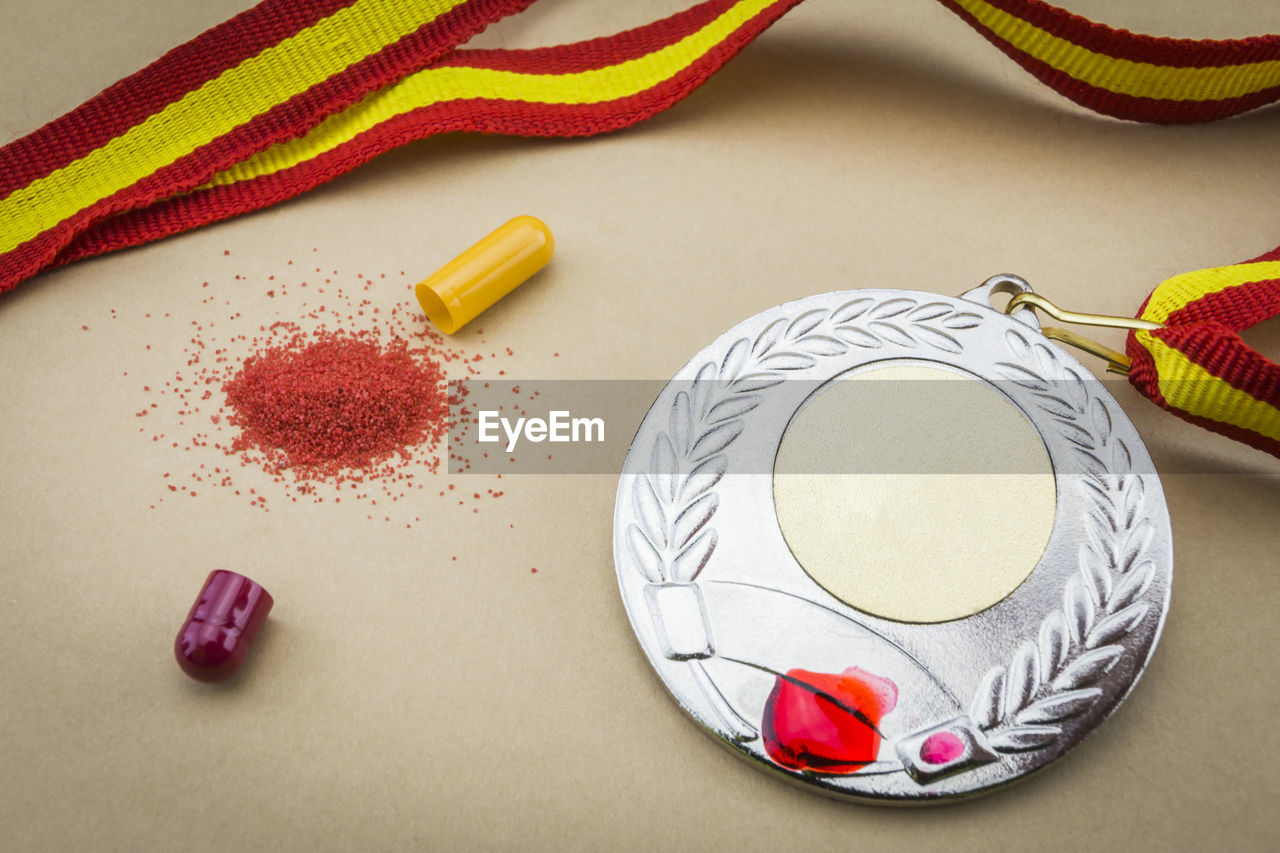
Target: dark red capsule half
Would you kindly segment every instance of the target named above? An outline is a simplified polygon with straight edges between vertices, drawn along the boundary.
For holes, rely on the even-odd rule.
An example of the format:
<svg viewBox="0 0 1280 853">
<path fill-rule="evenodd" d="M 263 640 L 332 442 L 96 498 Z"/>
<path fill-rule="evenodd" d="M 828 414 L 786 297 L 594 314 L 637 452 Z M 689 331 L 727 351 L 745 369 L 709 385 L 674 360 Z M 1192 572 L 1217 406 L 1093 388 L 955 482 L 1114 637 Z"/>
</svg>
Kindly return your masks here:
<svg viewBox="0 0 1280 853">
<path fill-rule="evenodd" d="M 179 665 L 186 674 L 197 680 L 205 682 L 220 682 L 233 676 L 242 665 L 273 604 L 273 599 L 263 587 L 249 578 L 231 571 L 215 570 L 209 576 L 175 641 L 175 653 Z"/>
</svg>

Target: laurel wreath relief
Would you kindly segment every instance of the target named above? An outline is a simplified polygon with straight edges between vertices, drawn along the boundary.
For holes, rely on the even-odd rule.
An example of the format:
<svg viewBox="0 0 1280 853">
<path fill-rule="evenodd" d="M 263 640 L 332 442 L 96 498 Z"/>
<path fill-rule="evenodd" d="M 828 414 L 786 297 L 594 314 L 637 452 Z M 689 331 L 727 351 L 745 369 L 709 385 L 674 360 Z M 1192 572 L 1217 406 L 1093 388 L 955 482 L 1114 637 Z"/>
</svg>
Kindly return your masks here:
<svg viewBox="0 0 1280 853">
<path fill-rule="evenodd" d="M 1150 606 L 1139 600 L 1154 578 L 1155 565 L 1143 556 L 1155 531 L 1139 512 L 1144 497 L 1142 478 L 1133 475 L 1128 447 L 1113 435 L 1107 406 L 1089 394 L 1083 378 L 1061 362 L 1050 347 L 1010 330 L 1005 340 L 1015 359 L 998 365 L 1003 378 L 1033 392 L 1038 405 L 1067 438 L 1080 458 L 1081 481 L 1090 494 L 1089 539 L 1079 553 L 1079 570 L 1064 587 L 1062 607 L 1045 616 L 1036 639 L 1023 642 L 1006 665 L 994 666 L 982 679 L 968 714 L 997 752 L 1020 752 L 1049 746 L 1062 734 L 1062 722 L 1085 711 L 1103 694 L 1099 684 L 1126 651 L 1118 641 L 1146 618 Z M 693 584 L 717 548 L 718 536 L 712 521 L 721 503 L 716 487 L 727 472 L 727 448 L 743 433 L 745 416 L 760 405 L 760 392 L 829 357 L 892 345 L 958 354 L 964 349 L 954 333 L 980 326 L 982 316 L 939 301 L 923 301 L 904 295 L 891 298 L 857 297 L 833 309 L 816 309 L 771 322 L 755 339 L 738 338 L 719 362 L 708 361 L 698 369 L 688 391 L 677 392 L 669 410 L 667 428 L 655 438 L 647 471 L 634 479 L 631 496 L 636 519 L 625 531 L 626 545 L 637 568 L 650 584 Z M 736 739 L 752 738 L 756 731 L 727 706 L 697 660 L 688 660 L 711 703 Z M 1078 425 L 1090 417 L 1093 432 Z"/>
<path fill-rule="evenodd" d="M 634 564 L 651 585 L 691 585 L 711 558 L 719 539 L 712 522 L 721 502 L 715 488 L 727 471 L 726 449 L 742 434 L 746 416 L 761 403 L 758 393 L 827 358 L 858 350 L 877 350 L 889 342 L 905 347 L 932 348 L 955 354 L 963 349 L 953 332 L 976 327 L 982 322 L 979 314 L 958 310 L 948 303 L 901 296 L 879 301 L 873 297 L 857 297 L 833 309 L 816 309 L 773 321 L 754 340 L 744 337 L 734 342 L 719 362 L 709 361 L 697 370 L 689 391 L 677 392 L 669 411 L 667 429 L 655 439 L 646 473 L 634 479 L 631 496 L 637 521 L 628 526 L 624 538 Z M 757 728 L 730 708 L 696 655 L 684 661 L 729 737 L 743 742 L 757 737 Z"/>
<path fill-rule="evenodd" d="M 1140 513 L 1144 497 L 1144 480 L 1132 473 L 1132 459 L 1124 441 L 1113 437 L 1111 415 L 1099 398 L 1090 399 L 1083 377 L 1060 363 L 1053 349 L 1010 330 L 1005 340 L 1021 362 L 997 365 L 1005 378 L 1033 392 L 1042 411 L 1054 420 L 1079 457 L 1082 486 L 1088 490 L 1092 506 L 1086 518 L 1088 541 L 1080 547 L 1077 571 L 1064 586 L 1062 608 L 1051 612 L 1042 621 L 1037 639 L 1019 645 L 1007 666 L 995 666 L 985 674 L 970 707 L 969 716 L 987 734 L 990 746 L 1000 752 L 1026 751 L 1048 746 L 1061 735 L 1063 722 L 1088 710 L 1102 694 L 1100 683 L 1126 653 L 1119 640 L 1136 628 L 1149 614 L 1150 605 L 1140 600 L 1155 576 L 1155 564 L 1145 557 L 1155 529 Z M 1093 422 L 1092 434 L 1077 423 L 1088 416 Z M 1056 376 L 1052 384 L 1040 378 L 1047 375 Z M 1027 364 L 1039 366 L 1039 373 L 1028 368 Z"/>
<path fill-rule="evenodd" d="M 757 392 L 781 383 L 796 371 L 813 367 L 820 358 L 842 355 L 854 349 L 879 349 L 887 342 L 906 347 L 931 347 L 955 354 L 963 349 L 951 332 L 975 327 L 982 321 L 978 314 L 956 310 L 951 304 L 898 297 L 879 302 L 862 296 L 833 309 L 817 309 L 773 321 L 753 340 L 744 337 L 733 343 L 720 362 L 707 362 L 698 369 L 689 391 L 678 392 L 668 413 L 668 428 L 655 440 L 647 473 L 637 479 L 632 496 L 638 523 L 630 524 L 625 537 L 638 567 L 650 583 L 692 583 L 709 560 L 717 544 L 717 533 L 710 523 L 720 504 L 715 488 L 727 470 L 726 449 L 742 434 L 745 416 L 761 403 Z"/>
</svg>

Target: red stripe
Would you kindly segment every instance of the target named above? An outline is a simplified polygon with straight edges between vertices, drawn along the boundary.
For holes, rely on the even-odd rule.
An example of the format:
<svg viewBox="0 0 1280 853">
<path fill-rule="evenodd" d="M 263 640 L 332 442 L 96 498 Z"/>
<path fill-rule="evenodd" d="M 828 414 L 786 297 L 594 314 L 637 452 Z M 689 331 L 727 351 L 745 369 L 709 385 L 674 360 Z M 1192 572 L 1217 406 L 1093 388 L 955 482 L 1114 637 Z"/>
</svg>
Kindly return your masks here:
<svg viewBox="0 0 1280 853">
<path fill-rule="evenodd" d="M 1252 263 L 1259 262 L 1280 260 L 1280 247 L 1276 248 L 1255 258 L 1245 262 L 1247 263 Z"/>
<path fill-rule="evenodd" d="M 1184 326 L 1167 327 L 1150 334 L 1180 353 L 1214 377 L 1255 398 L 1280 408 L 1280 367 L 1251 348 L 1230 328 L 1220 323 L 1208 321 Z"/>
<path fill-rule="evenodd" d="M 454 101 L 427 107 L 388 120 L 335 149 L 286 170 L 230 185 L 224 185 L 169 199 L 97 223 L 46 264 L 51 268 L 85 257 L 149 241 L 277 203 L 326 182 L 399 145 L 437 133 L 463 131 L 558 137 L 594 135 L 632 125 L 667 108 L 694 90 L 755 37 L 801 0 L 780 0 L 751 19 L 689 67 L 662 84 L 631 97 L 593 105 L 552 105 L 478 99 Z M 581 44 L 555 48 L 573 61 Z M 689 21 L 681 18 L 667 34 L 675 36 Z M 667 20 L 644 28 L 651 34 L 662 32 Z M 521 61 L 513 51 L 494 51 L 506 58 Z M 634 38 L 634 32 L 612 38 Z"/>
<path fill-rule="evenodd" d="M 1241 331 L 1280 314 L 1280 281 L 1268 280 L 1234 286 L 1205 296 L 1191 302 L 1169 315 L 1164 328 L 1151 334 L 1178 351 L 1209 374 L 1254 398 L 1280 409 L 1280 367 L 1247 345 L 1238 335 Z"/>
<path fill-rule="evenodd" d="M 1243 285 L 1205 296 L 1170 314 L 1167 324 L 1171 328 L 1152 333 L 1214 375 L 1250 395 L 1280 407 L 1280 367 L 1247 346 L 1238 336 L 1239 331 L 1280 314 L 1280 282 L 1271 280 Z M 1132 363 L 1128 381 L 1141 393 L 1163 408 L 1194 424 L 1280 457 L 1280 443 L 1245 428 L 1190 414 L 1169 404 L 1160 391 L 1154 362 L 1148 350 L 1138 342 L 1134 333 L 1127 336 L 1126 351 Z M 1245 263 L 1280 260 L 1279 247 Z M 1141 317 L 1151 299 L 1149 295 L 1135 316 Z"/>
<path fill-rule="evenodd" d="M 1154 362 L 1149 352 L 1135 341 L 1134 334 L 1130 333 L 1127 346 L 1127 352 L 1133 362 L 1128 378 L 1135 389 L 1159 406 L 1188 422 L 1276 456 L 1280 456 L 1280 442 L 1239 426 L 1191 414 L 1170 404 L 1160 390 Z"/>
<path fill-rule="evenodd" d="M 0 199 L 97 148 L 213 77 L 356 0 L 267 0 L 173 49 L 149 66 L 116 83 L 77 108 L 28 135 L 0 149 Z"/>
<path fill-rule="evenodd" d="M 298 193 L 406 140 L 454 128 L 531 135 L 579 135 L 606 131 L 642 120 L 680 99 L 798 0 L 780 1 L 740 32 L 737 42 L 717 51 L 703 76 L 686 74 L 637 98 L 586 108 L 527 107 L 513 112 L 507 104 L 486 104 L 473 116 L 461 116 L 447 110 L 399 119 L 332 153 L 313 166 L 304 165 L 246 186 L 221 188 L 166 202 L 261 149 L 305 132 L 326 115 L 424 65 L 442 53 L 440 45 L 460 42 L 489 21 L 528 5 L 532 0 L 473 0 L 438 26 L 428 27 L 275 109 L 110 199 L 105 200 L 0 258 L 0 292 L 47 266 L 224 218 Z M 308 0 L 299 8 L 288 0 L 271 0 L 191 41 L 62 119 L 0 151 L 0 166 L 10 182 L 19 182 L 58 160 L 95 146 L 89 142 L 128 126 L 222 68 L 345 4 L 342 0 Z M 1145 61 L 1174 61 L 1184 65 L 1231 63 L 1273 57 L 1278 37 L 1212 42 L 1159 39 L 1108 29 L 1035 0 L 995 0 L 998 6 L 1052 32 L 1097 51 Z M 534 51 L 460 51 L 443 61 L 542 73 L 567 73 L 642 55 L 663 40 L 672 40 L 697 28 L 731 5 L 727 0 L 711 0 L 670 18 L 614 37 Z M 1280 97 L 1280 88 L 1220 102 L 1186 103 L 1120 96 L 1076 81 L 998 39 L 951 0 L 941 0 L 996 45 L 1048 85 L 1086 107 L 1118 117 L 1157 122 L 1205 121 L 1248 110 Z M 128 211 L 159 203 L 154 215 Z M 78 229 L 92 230 L 68 249 Z M 179 208 L 192 220 L 174 219 Z"/>
<path fill-rule="evenodd" d="M 1163 324 L 1170 327 L 1180 327 L 1203 322 L 1213 322 L 1221 324 L 1233 333 L 1240 332 L 1275 316 L 1280 313 L 1280 280 L 1265 280 L 1236 285 L 1217 292 L 1207 294 L 1170 313 Z"/>
<path fill-rule="evenodd" d="M 1280 246 L 1261 255 L 1241 263 L 1256 263 L 1260 262 L 1280 260 Z M 1154 295 L 1154 291 L 1143 300 L 1138 310 L 1134 314 L 1135 318 L 1142 318 L 1151 299 Z M 1130 345 L 1137 345 L 1132 341 L 1133 335 L 1132 331 L 1129 334 Z"/>
<path fill-rule="evenodd" d="M 175 48 L 148 67 L 119 82 L 71 112 L 0 150 L 0 198 L 100 146 L 217 74 L 344 7 L 355 0 L 268 0 Z M 1217 41 L 1156 38 L 1109 28 L 1036 0 L 991 0 L 993 5 L 1090 50 L 1137 61 L 1193 67 L 1237 64 L 1280 57 L 1280 38 L 1273 36 Z M 599 64 L 594 52 L 606 44 L 626 58 L 649 47 L 638 37 L 631 45 L 602 38 L 579 45 L 586 68 Z M 553 50 L 525 52 L 514 70 L 539 71 Z M 707 20 L 730 3 L 713 1 L 684 12 L 691 20 Z M 1230 106 L 1222 115 L 1234 114 L 1276 99 L 1274 93 Z M 950 0 L 942 1 L 978 29 L 983 27 Z M 561 57 L 567 66 L 557 74 L 571 71 L 576 59 Z M 1128 110 L 1123 116 L 1143 120 L 1141 110 Z M 1103 95 L 1074 99 L 1087 106 Z M 1208 114 L 1185 120 L 1208 120 Z M 1177 116 L 1150 120 L 1177 121 Z"/>
<path fill-rule="evenodd" d="M 1043 83 L 1073 101 L 1093 111 L 1117 118 L 1150 123 L 1169 124 L 1207 122 L 1247 112 L 1280 99 L 1280 85 L 1245 96 L 1209 101 L 1180 101 L 1136 97 L 1117 93 L 1087 84 L 1060 71 L 1017 48 L 1000 38 L 952 0 L 940 0 L 994 45 Z"/>
<path fill-rule="evenodd" d="M 1131 373 L 1131 380 L 1140 393 L 1162 408 L 1190 423 L 1275 456 L 1280 457 L 1280 442 L 1270 439 L 1251 430 L 1247 430 L 1238 426 L 1190 414 L 1169 404 L 1160 393 L 1158 387 L 1153 387 L 1151 391 L 1134 381 Z"/>
<path fill-rule="evenodd" d="M 561 74 L 576 73 L 614 65 L 644 56 L 694 33 L 734 6 L 737 0 L 708 0 L 689 9 L 664 19 L 617 34 L 561 46 L 524 50 L 458 50 L 438 62 L 437 66 L 462 66 L 493 69 L 532 74 Z"/>
<path fill-rule="evenodd" d="M 1244 343 L 1238 332 L 1280 313 L 1280 281 L 1263 281 L 1236 286 L 1195 300 L 1170 315 L 1165 328 L 1151 334 L 1202 368 L 1213 377 L 1254 398 L 1280 408 L 1280 367 Z M 1159 387 L 1159 379 L 1152 356 L 1130 332 L 1126 348 L 1132 362 L 1129 378 L 1134 387 L 1159 405 L 1193 423 L 1220 433 L 1259 449 L 1280 456 L 1280 443 L 1245 428 L 1190 414 L 1169 404 Z"/>
<path fill-rule="evenodd" d="M 1162 406 L 1168 408 L 1158 388 L 1158 377 L 1153 359 L 1150 353 L 1137 339 L 1134 331 L 1130 331 L 1126 338 L 1126 353 L 1131 363 L 1127 377 L 1130 383 L 1142 394 Z"/>
<path fill-rule="evenodd" d="M 1038 0 L 986 0 L 989 4 L 1052 34 L 1094 52 L 1131 61 L 1178 67 L 1217 67 L 1280 59 L 1280 36 L 1271 35 L 1229 40 L 1199 40 L 1166 38 L 1140 34 L 1099 24 Z M 953 3 L 943 0 L 952 10 L 956 8 Z"/>
<path fill-rule="evenodd" d="M 501 17 L 526 7 L 533 0 L 471 0 L 376 54 L 348 67 L 341 73 L 283 103 L 125 189 L 86 208 L 0 257 L 0 293 L 55 263 L 55 259 L 79 232 L 102 220 L 189 191 L 211 179 L 213 175 L 274 144 L 297 137 L 334 112 L 426 65 Z"/>
</svg>

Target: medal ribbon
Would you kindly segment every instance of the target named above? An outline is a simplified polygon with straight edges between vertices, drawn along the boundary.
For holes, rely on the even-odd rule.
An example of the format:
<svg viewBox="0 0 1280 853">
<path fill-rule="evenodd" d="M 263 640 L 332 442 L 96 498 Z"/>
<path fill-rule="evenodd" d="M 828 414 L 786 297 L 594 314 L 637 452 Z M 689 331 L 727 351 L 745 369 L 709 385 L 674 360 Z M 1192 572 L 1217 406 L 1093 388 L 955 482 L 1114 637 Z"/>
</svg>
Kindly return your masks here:
<svg viewBox="0 0 1280 853">
<path fill-rule="evenodd" d="M 1154 402 L 1186 420 L 1280 457 L 1280 367 L 1244 343 L 1239 332 L 1280 313 L 1280 248 L 1250 262 L 1180 274 L 1160 283 L 1143 306 L 1138 317 L 1166 326 L 1156 331 L 1131 331 L 1126 349 L 1131 360 L 1130 383 Z"/>
<path fill-rule="evenodd" d="M 85 257 L 143 243 L 283 201 L 411 140 L 459 130 L 530 136 L 585 136 L 630 126 L 673 105 L 696 88 L 800 0 L 709 0 L 663 20 L 606 38 L 534 50 L 458 49 L 491 22 L 524 9 L 534 0 L 269 0 L 207 31 L 35 132 L 0 149 L 0 293 L 38 273 Z M 1202 122 L 1231 116 L 1280 100 L 1280 35 L 1211 42 L 1157 38 L 1109 28 L 1036 0 L 939 0 L 1021 66 L 1060 94 L 1093 111 L 1122 119 L 1164 123 Z M 1166 328 L 1130 333 L 1131 382 L 1147 397 L 1191 421 L 1280 456 L 1280 368 L 1241 342 L 1239 331 L 1280 312 L 1279 249 L 1255 261 L 1175 276 L 1154 290 L 1141 314 Z"/>
</svg>

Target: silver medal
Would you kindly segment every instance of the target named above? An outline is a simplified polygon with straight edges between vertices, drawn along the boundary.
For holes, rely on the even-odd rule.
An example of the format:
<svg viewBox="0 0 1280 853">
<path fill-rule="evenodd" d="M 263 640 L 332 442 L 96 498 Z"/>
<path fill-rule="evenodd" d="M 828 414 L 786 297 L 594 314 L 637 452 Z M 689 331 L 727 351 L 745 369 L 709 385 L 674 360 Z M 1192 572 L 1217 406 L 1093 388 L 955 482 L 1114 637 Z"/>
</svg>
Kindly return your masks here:
<svg viewBox="0 0 1280 853">
<path fill-rule="evenodd" d="M 902 290 L 854 290 L 812 296 L 768 310 L 733 328 L 696 355 L 663 389 L 640 426 L 624 465 L 614 511 L 614 554 L 621 594 L 634 631 L 657 673 L 683 709 L 720 742 L 765 771 L 831 795 L 878 802 L 928 802 L 980 794 L 1012 782 L 1063 755 L 1116 709 L 1136 683 L 1156 646 L 1168 607 L 1172 567 L 1171 533 L 1163 492 L 1143 443 L 1118 404 L 1078 362 L 1044 337 L 1030 309 L 1007 315 L 991 307 L 992 293 L 1029 290 L 1019 278 L 998 277 L 956 298 Z M 928 364 L 981 381 L 1012 405 L 1034 429 L 1052 467 L 1053 516 L 1044 547 L 1028 576 L 999 601 L 970 615 L 933 622 L 903 621 L 852 606 L 815 581 L 790 548 L 778 520 L 771 465 L 795 414 L 836 382 L 874 366 Z M 848 553 L 855 574 L 860 555 Z"/>
</svg>

